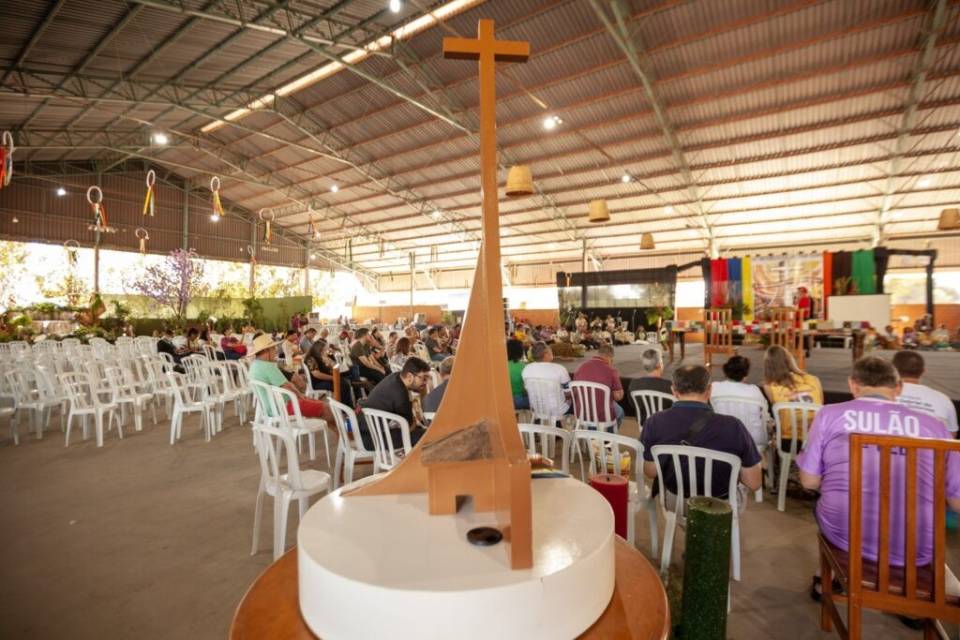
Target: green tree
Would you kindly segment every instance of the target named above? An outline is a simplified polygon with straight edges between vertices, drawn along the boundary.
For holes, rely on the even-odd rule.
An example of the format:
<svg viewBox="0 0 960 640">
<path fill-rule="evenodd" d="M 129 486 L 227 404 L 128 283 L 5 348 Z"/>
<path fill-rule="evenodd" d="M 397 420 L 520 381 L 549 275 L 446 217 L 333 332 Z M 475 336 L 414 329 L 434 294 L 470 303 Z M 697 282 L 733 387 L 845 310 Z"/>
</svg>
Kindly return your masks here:
<svg viewBox="0 0 960 640">
<path fill-rule="evenodd" d="M 0 241 L 0 293 L 0 308 L 5 309 L 16 306 L 21 302 L 16 296 L 16 285 L 26 276 L 26 269 L 24 265 L 26 258 L 26 249 L 23 243 L 7 241 Z"/>
</svg>

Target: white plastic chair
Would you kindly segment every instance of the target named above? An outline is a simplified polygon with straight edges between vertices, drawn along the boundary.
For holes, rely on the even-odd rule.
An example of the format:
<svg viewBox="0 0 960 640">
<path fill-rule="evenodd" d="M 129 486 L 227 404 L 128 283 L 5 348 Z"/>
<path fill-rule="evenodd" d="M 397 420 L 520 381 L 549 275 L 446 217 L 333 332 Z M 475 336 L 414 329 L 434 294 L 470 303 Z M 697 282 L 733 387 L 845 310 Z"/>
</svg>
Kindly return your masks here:
<svg viewBox="0 0 960 640">
<path fill-rule="evenodd" d="M 255 517 L 251 555 L 256 554 L 259 544 L 259 532 L 264 494 L 274 497 L 274 535 L 273 556 L 275 561 L 281 556 L 285 548 L 286 530 L 290 501 L 298 500 L 298 517 L 302 518 L 307 509 L 309 497 L 330 491 L 331 479 L 328 473 L 316 470 L 300 470 L 296 445 L 290 433 L 269 425 L 255 425 L 254 436 L 261 469 L 261 478 L 255 506 Z M 284 472 L 284 457 L 287 464 Z"/>
<path fill-rule="evenodd" d="M 710 404 L 716 413 L 735 417 L 745 425 L 760 423 L 766 430 L 768 412 L 766 400 L 747 398 L 740 396 L 721 396 L 711 396 Z M 757 444 L 757 448 L 761 458 L 765 458 L 769 447 L 769 434 L 767 434 L 767 441 L 764 445 Z M 755 502 L 762 502 L 763 490 L 762 485 L 755 493 Z M 769 466 L 769 474 L 773 473 L 772 466 Z M 770 483 L 772 486 L 772 474 Z"/>
<path fill-rule="evenodd" d="M 780 460 L 780 470 L 778 486 L 778 509 L 782 513 L 785 509 L 786 489 L 791 465 L 798 453 L 798 448 L 802 449 L 807 440 L 808 429 L 817 413 L 823 408 L 821 404 L 802 402 L 781 402 L 773 405 L 772 409 L 775 425 L 774 447 Z M 784 450 L 782 445 L 783 441 L 784 423 L 784 416 L 790 425 L 791 436 L 789 448 Z M 803 444 L 798 444 L 798 429 L 802 436 Z M 773 470 L 772 458 L 769 462 L 771 470 Z"/>
<path fill-rule="evenodd" d="M 313 389 L 312 384 L 313 378 L 307 365 L 306 362 L 301 362 L 300 368 L 306 382 L 306 389 L 304 395 L 311 399 L 319 400 L 325 397 L 329 393 L 325 390 L 321 390 Z"/>
<path fill-rule="evenodd" d="M 184 369 L 186 376 L 185 381 L 190 397 L 196 400 L 200 398 L 210 383 L 208 379 L 208 366 L 209 360 L 204 356 L 196 354 L 181 358 L 181 365 Z"/>
<path fill-rule="evenodd" d="M 120 418 L 121 424 L 126 422 L 126 405 L 130 406 L 133 417 L 135 431 L 142 431 L 143 423 L 142 416 L 144 408 L 153 397 L 150 393 L 139 393 L 135 386 L 131 386 L 124 378 L 122 370 L 118 367 L 108 367 L 106 371 L 107 381 L 112 391 L 112 397 L 111 401 L 119 406 L 121 411 Z M 156 424 L 156 411 L 154 406 L 153 413 L 154 424 Z"/>
<path fill-rule="evenodd" d="M 270 413 L 278 418 L 278 422 L 281 427 L 288 429 L 299 445 L 301 437 L 306 437 L 308 441 L 309 460 L 316 460 L 316 451 L 315 434 L 322 433 L 324 440 L 327 467 L 330 465 L 327 426 L 326 420 L 318 418 L 304 418 L 301 413 L 297 397 L 292 391 L 279 387 L 270 386 L 253 380 L 253 384 L 264 386 L 272 396 L 272 404 Z"/>
<path fill-rule="evenodd" d="M 569 474 L 570 449 L 573 437 L 570 431 L 550 425 L 522 423 L 518 425 L 520 433 L 529 454 L 539 453 L 548 458 L 553 458 L 554 444 L 558 437 L 561 441 L 561 472 Z M 539 439 L 539 450 L 537 445 Z"/>
<path fill-rule="evenodd" d="M 647 512 L 651 541 L 651 550 L 654 557 L 658 554 L 659 544 L 656 504 L 651 497 L 643 476 L 643 446 L 637 439 L 603 431 L 578 429 L 573 431 L 573 448 L 581 458 L 581 480 L 586 481 L 590 476 L 600 473 L 620 474 L 625 456 L 629 455 L 632 459 L 634 468 L 633 478 L 629 480 L 628 495 L 628 521 L 627 540 L 635 546 L 635 520 L 637 511 L 642 510 Z M 588 463 L 584 466 L 582 456 L 584 445 L 588 454 Z"/>
<path fill-rule="evenodd" d="M 391 469 L 400 462 L 405 455 L 412 449 L 409 424 L 406 419 L 400 416 L 386 411 L 364 408 L 362 412 L 367 427 L 374 445 L 374 473 Z M 402 452 L 396 449 L 391 436 L 393 429 L 398 429 L 401 434 Z"/>
<path fill-rule="evenodd" d="M 37 439 L 42 439 L 44 430 L 49 420 L 49 411 L 51 407 L 60 405 L 60 399 L 50 397 L 46 394 L 44 384 L 38 380 L 37 370 L 32 366 L 23 362 L 6 373 L 7 385 L 15 396 L 18 411 L 29 413 L 29 426 L 35 430 Z"/>
<path fill-rule="evenodd" d="M 170 371 L 165 374 L 170 382 L 170 387 L 174 401 L 173 414 L 171 418 L 170 439 L 171 447 L 181 437 L 183 416 L 190 413 L 197 413 L 201 415 L 205 439 L 208 443 L 211 439 L 214 423 L 215 400 L 202 396 L 197 400 L 191 399 L 187 389 L 186 375 Z"/>
<path fill-rule="evenodd" d="M 15 445 L 19 445 L 19 423 L 17 401 L 16 395 L 11 389 L 5 372 L 0 372 L 0 418 L 6 417 L 10 419 L 11 435 Z"/>
<path fill-rule="evenodd" d="M 661 573 L 665 573 L 669 567 L 677 525 L 685 522 L 684 510 L 687 498 L 697 496 L 715 497 L 712 482 L 713 464 L 726 464 L 730 466 L 730 479 L 726 488 L 728 495 L 726 499 L 732 509 L 733 514 L 731 534 L 732 578 L 740 582 L 740 554 L 739 511 L 737 501 L 737 488 L 740 472 L 740 459 L 735 455 L 704 448 L 681 445 L 657 445 L 650 450 L 656 465 L 660 490 L 659 499 L 666 518 L 663 552 L 661 558 Z M 672 508 L 668 508 L 666 497 L 667 493 L 660 456 L 670 459 L 674 473 L 677 491 Z M 698 474 L 697 460 L 703 460 L 702 483 Z M 681 459 L 686 460 L 686 465 L 681 465 Z M 684 480 L 685 476 L 688 482 L 685 488 Z M 688 472 L 684 476 L 683 467 Z"/>
<path fill-rule="evenodd" d="M 542 425 L 555 426 L 563 423 L 567 401 L 562 385 L 556 379 L 528 377 L 524 379 L 524 386 L 527 393 L 534 422 Z"/>
<path fill-rule="evenodd" d="M 113 418 L 117 417 L 117 427 L 119 439 L 123 439 L 122 426 L 116 411 L 117 405 L 112 402 L 102 401 L 87 373 L 81 372 L 73 372 L 60 376 L 61 383 L 66 391 L 70 401 L 70 407 L 66 423 L 65 446 L 69 446 L 70 434 L 74 418 L 79 416 L 82 420 L 83 439 L 88 438 L 88 416 L 93 416 L 95 422 L 96 440 L 96 447 L 102 447 L 104 439 L 104 419 L 107 418 L 107 427 L 111 426 Z"/>
<path fill-rule="evenodd" d="M 643 390 L 632 391 L 630 395 L 635 408 L 638 424 L 642 428 L 643 424 L 649 416 L 664 410 L 670 408 L 676 399 L 672 394 L 653 390 Z M 641 416 L 644 418 L 641 423 Z"/>
<path fill-rule="evenodd" d="M 332 399 L 328 401 L 337 427 L 339 438 L 335 459 L 334 474 L 334 489 L 338 486 L 342 468 L 345 484 L 353 483 L 353 473 L 357 462 L 375 462 L 375 452 L 366 449 L 359 434 L 359 426 L 356 414 L 351 408 L 338 401 Z"/>
<path fill-rule="evenodd" d="M 617 432 L 617 423 L 616 416 L 611 414 L 610 405 L 611 392 L 609 387 L 599 383 L 583 381 L 572 381 L 570 387 L 577 429 L 593 429 L 603 431 L 610 429 L 615 433 Z"/>
</svg>

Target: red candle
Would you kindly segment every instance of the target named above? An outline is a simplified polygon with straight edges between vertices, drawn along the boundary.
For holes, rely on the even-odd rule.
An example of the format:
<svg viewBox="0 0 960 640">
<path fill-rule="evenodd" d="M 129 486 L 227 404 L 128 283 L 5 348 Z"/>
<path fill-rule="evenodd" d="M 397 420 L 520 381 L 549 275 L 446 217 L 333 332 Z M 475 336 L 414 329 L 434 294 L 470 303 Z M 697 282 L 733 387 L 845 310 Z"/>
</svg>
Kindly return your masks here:
<svg viewBox="0 0 960 640">
<path fill-rule="evenodd" d="M 598 474 L 590 477 L 590 485 L 600 493 L 609 503 L 614 513 L 616 534 L 624 538 L 627 538 L 628 491 L 629 484 L 627 479 L 619 475 L 609 474 Z"/>
</svg>

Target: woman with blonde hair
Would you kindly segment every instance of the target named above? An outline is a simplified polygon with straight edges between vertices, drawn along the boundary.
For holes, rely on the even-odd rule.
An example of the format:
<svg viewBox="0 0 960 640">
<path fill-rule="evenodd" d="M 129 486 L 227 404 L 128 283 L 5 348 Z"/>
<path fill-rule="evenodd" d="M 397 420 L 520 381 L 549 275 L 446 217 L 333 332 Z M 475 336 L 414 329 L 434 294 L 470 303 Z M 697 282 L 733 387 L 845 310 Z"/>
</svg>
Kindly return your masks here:
<svg viewBox="0 0 960 640">
<path fill-rule="evenodd" d="M 781 346 L 774 345 L 767 348 L 764 358 L 764 380 L 763 389 L 771 406 L 781 402 L 806 402 L 822 405 L 824 400 L 821 382 L 818 378 L 800 369 L 791 353 Z M 791 439 L 790 420 L 783 422 L 784 430 L 781 436 L 787 443 Z"/>
</svg>

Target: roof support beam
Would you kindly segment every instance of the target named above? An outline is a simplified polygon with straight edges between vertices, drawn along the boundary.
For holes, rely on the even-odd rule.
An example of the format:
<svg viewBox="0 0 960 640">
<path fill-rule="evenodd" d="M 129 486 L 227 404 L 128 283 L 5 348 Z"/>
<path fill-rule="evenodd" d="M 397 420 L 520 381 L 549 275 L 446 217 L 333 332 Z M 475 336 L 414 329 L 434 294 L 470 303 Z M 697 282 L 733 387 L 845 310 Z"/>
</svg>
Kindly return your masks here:
<svg viewBox="0 0 960 640">
<path fill-rule="evenodd" d="M 919 53 L 911 77 L 911 83 L 897 130 L 897 137 L 888 167 L 886 184 L 883 190 L 881 203 L 877 216 L 872 239 L 872 246 L 876 247 L 882 243 L 884 235 L 884 227 L 889 221 L 893 195 L 896 189 L 896 179 L 902 170 L 902 164 L 904 156 L 908 150 L 907 146 L 909 138 L 917 124 L 918 108 L 923 98 L 928 73 L 933 65 L 936 52 L 936 43 L 946 24 L 948 0 L 932 0 L 928 19 L 925 23 Z"/>
<path fill-rule="evenodd" d="M 48 10 L 44 18 L 34 30 L 27 42 L 21 50 L 11 69 L 6 70 L 0 80 L 0 87 L 4 84 L 11 73 L 23 64 L 34 47 L 50 25 L 65 3 L 66 0 L 56 0 Z"/>
<path fill-rule="evenodd" d="M 705 233 L 708 253 L 713 258 L 719 257 L 720 250 L 704 206 L 701 190 L 692 174 L 683 149 L 676 135 L 664 104 L 656 92 L 653 85 L 654 80 L 649 70 L 650 64 L 637 35 L 632 34 L 624 18 L 624 8 L 619 0 L 612 0 L 610 4 L 614 15 L 613 20 L 607 15 L 599 0 L 589 0 L 591 6 L 617 45 L 624 53 L 631 68 L 642 84 L 648 102 L 653 112 L 654 117 L 668 144 L 675 164 L 679 170 L 694 205 L 694 210 Z"/>
</svg>

